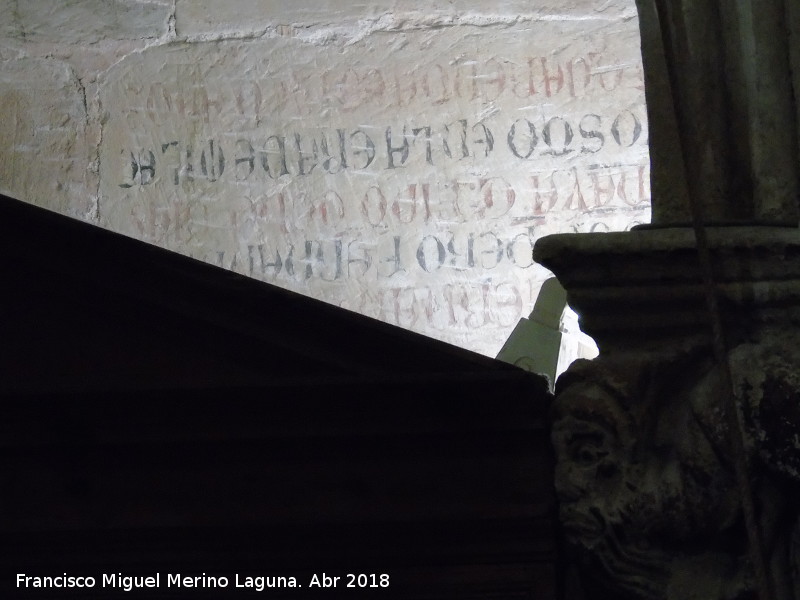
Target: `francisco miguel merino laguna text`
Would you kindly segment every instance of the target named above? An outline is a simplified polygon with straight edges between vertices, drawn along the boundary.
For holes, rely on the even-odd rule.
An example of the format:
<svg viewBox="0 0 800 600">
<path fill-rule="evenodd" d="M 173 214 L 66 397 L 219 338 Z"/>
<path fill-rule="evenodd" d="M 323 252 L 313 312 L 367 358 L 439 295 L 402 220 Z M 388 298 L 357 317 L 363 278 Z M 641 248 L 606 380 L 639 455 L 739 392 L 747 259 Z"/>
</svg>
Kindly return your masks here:
<svg viewBox="0 0 800 600">
<path fill-rule="evenodd" d="M 97 578 L 90 576 L 72 576 L 65 573 L 58 576 L 30 576 L 23 574 L 17 574 L 17 587 L 34 588 L 93 588 L 99 586 L 105 588 L 118 588 L 125 591 L 131 591 L 137 588 L 160 588 L 163 580 L 167 588 L 228 588 L 232 584 L 227 576 L 214 576 L 205 574 L 189 576 L 169 573 L 163 579 L 160 573 L 148 576 L 128 576 L 121 573 L 111 574 L 103 574 Z M 262 592 L 265 587 L 298 587 L 295 577 L 272 576 L 268 577 L 240 577 L 237 573 L 233 579 L 233 587 L 252 588 Z"/>
<path fill-rule="evenodd" d="M 16 588 L 95 588 L 99 583 L 102 588 L 117 588 L 127 592 L 140 588 L 161 588 L 162 578 L 160 573 L 147 576 L 131 576 L 120 573 L 112 574 L 103 574 L 97 578 L 92 576 L 73 576 L 66 573 L 55 576 L 33 576 L 18 572 L 16 579 Z M 247 588 L 262 592 L 267 588 L 303 587 L 294 576 L 242 576 L 235 573 L 232 586 L 230 577 L 209 575 L 203 573 L 199 575 L 166 574 L 165 581 L 167 588 Z M 389 574 L 351 574 L 347 573 L 344 587 L 373 588 L 389 588 Z M 338 586 L 342 577 L 323 574 L 312 574 L 308 587 L 332 588 Z"/>
</svg>

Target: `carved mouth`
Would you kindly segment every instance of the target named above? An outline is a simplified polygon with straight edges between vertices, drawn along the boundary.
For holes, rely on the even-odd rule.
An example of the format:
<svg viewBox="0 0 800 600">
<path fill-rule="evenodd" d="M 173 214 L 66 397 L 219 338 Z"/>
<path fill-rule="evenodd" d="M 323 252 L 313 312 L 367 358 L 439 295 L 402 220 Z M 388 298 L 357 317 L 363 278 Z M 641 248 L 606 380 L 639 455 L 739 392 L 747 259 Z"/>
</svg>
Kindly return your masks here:
<svg viewBox="0 0 800 600">
<path fill-rule="evenodd" d="M 590 514 L 570 508 L 565 507 L 560 510 L 560 518 L 563 528 L 569 537 L 592 540 L 602 537 L 605 531 L 605 526 L 604 521 L 595 509 L 590 509 Z"/>
</svg>

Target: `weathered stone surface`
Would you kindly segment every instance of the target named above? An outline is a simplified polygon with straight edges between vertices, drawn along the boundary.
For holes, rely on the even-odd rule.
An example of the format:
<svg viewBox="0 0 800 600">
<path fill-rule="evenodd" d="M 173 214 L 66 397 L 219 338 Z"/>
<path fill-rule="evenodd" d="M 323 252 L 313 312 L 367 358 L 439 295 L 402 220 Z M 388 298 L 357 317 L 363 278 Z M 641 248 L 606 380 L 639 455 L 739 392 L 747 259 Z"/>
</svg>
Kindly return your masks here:
<svg viewBox="0 0 800 600">
<path fill-rule="evenodd" d="M 0 188 L 3 192 L 69 215 L 85 218 L 89 217 L 92 210 L 95 190 L 89 188 L 90 174 L 88 170 L 93 151 L 86 139 L 87 115 L 83 90 L 71 68 L 63 62 L 53 60 L 21 58 L 0 63 L 0 158 Z"/>
<path fill-rule="evenodd" d="M 67 2 L 52 2 L 48 0 L 3 0 L 0 4 L 0 14 L 9 17 L 2 26 L 3 35 L 36 42 L 55 42 L 71 44 L 95 43 L 102 40 L 153 39 L 163 37 L 169 29 L 169 19 L 172 13 L 172 3 L 167 0 L 71 0 Z"/>
<path fill-rule="evenodd" d="M 16 2 L 13 0 L 0 0 L 0 37 L 5 38 L 11 38 L 19 34 L 19 29 L 17 25 L 17 17 L 15 13 L 16 9 Z"/>
<path fill-rule="evenodd" d="M 472 0 L 434 0 L 423 3 L 411 0 L 394 1 L 390 4 L 364 1 L 343 3 L 336 0 L 299 0 L 278 5 L 257 0 L 231 0 L 224 2 L 209 0 L 178 0 L 176 4 L 176 30 L 179 36 L 191 38 L 247 37 L 262 35 L 292 35 L 312 41 L 358 41 L 370 33 L 422 29 L 454 25 L 505 26 L 518 23 L 550 21 L 619 21 L 635 19 L 636 11 L 632 1 L 609 2 L 600 0 L 572 0 L 568 2 L 553 0 L 532 3 L 525 0 L 510 0 L 499 5 Z"/>
<path fill-rule="evenodd" d="M 618 230 L 648 219 L 647 132 L 635 21 L 570 21 L 513 22 L 500 27 L 458 26 L 373 33 L 351 43 L 287 35 L 254 40 L 193 42 L 151 48 L 122 60 L 101 82 L 100 100 L 104 123 L 100 153 L 100 219 L 103 226 L 494 356 L 520 318 L 528 315 L 545 274 L 530 259 L 533 240 L 549 232 Z"/>
<path fill-rule="evenodd" d="M 648 74 L 648 108 L 654 119 L 663 117 L 663 126 L 653 130 L 654 189 L 658 197 L 653 221 L 663 225 L 686 224 L 693 218 L 684 199 L 686 190 L 702 214 L 698 215 L 707 223 L 757 223 L 797 225 L 799 217 L 800 170 L 798 166 L 798 133 L 797 78 L 798 44 L 795 37 L 800 19 L 794 0 L 781 0 L 765 3 L 751 1 L 697 0 L 690 2 L 637 2 L 641 8 L 643 52 Z"/>
</svg>

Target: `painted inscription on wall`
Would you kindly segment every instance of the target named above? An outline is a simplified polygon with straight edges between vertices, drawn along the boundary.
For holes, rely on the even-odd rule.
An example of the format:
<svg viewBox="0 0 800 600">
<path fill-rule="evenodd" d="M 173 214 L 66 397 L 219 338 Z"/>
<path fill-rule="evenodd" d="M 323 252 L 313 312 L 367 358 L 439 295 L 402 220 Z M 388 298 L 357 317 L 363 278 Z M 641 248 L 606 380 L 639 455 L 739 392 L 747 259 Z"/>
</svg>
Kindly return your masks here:
<svg viewBox="0 0 800 600">
<path fill-rule="evenodd" d="M 616 231 L 649 220 L 649 177 L 646 118 L 636 22 L 596 24 L 587 35 L 585 24 L 542 22 L 532 27 L 455 27 L 426 31 L 374 34 L 355 44 L 318 46 L 286 37 L 243 42 L 201 42 L 154 48 L 126 58 L 108 74 L 100 96 L 105 121 L 100 154 L 100 220 L 113 230 L 489 355 L 495 355 L 519 319 L 528 315 L 546 272 L 531 261 L 532 243 L 540 236 L 559 231 Z"/>
</svg>

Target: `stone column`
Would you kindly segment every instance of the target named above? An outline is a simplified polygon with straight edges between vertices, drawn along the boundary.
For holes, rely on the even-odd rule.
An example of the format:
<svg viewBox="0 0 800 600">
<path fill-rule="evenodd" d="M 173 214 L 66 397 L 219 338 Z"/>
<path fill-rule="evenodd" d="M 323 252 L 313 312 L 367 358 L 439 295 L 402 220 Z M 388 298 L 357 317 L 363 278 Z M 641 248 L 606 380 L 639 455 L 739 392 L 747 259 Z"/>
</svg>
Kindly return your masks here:
<svg viewBox="0 0 800 600">
<path fill-rule="evenodd" d="M 558 459 L 556 481 L 564 533 L 581 571 L 587 598 L 692 599 L 774 598 L 800 600 L 800 346 L 800 232 L 798 228 L 798 105 L 800 76 L 798 10 L 791 0 L 638 0 L 651 137 L 653 224 L 627 233 L 556 235 L 541 239 L 534 251 L 535 259 L 553 271 L 567 291 L 569 304 L 581 315 L 582 329 L 597 341 L 601 354 L 595 361 L 578 361 L 558 380 L 552 435 Z M 737 419 L 726 419 L 726 407 L 735 407 Z"/>
</svg>

